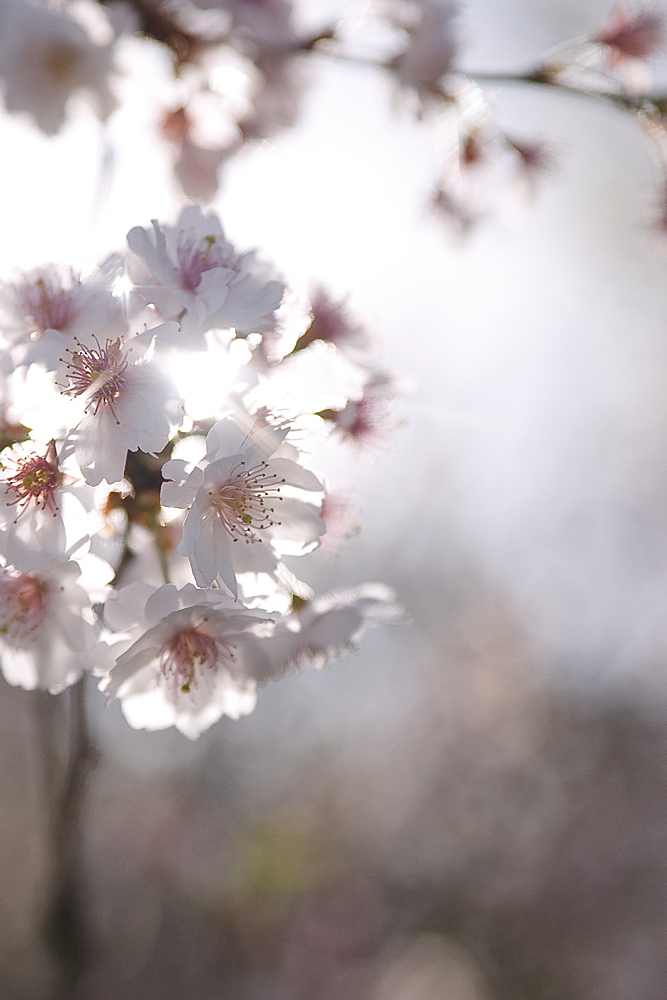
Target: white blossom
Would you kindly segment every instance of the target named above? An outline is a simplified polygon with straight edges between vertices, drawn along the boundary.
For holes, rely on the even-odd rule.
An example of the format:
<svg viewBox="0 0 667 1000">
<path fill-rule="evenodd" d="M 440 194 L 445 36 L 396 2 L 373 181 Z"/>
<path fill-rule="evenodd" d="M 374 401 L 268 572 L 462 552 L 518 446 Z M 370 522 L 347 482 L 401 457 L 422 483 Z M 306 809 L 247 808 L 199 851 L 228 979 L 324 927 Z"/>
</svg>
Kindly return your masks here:
<svg viewBox="0 0 667 1000">
<path fill-rule="evenodd" d="M 113 627 L 131 627 L 131 645 L 118 656 L 114 667 L 99 686 L 110 697 L 118 697 L 127 720 L 133 727 L 154 730 L 174 726 L 191 739 L 196 738 L 223 715 L 238 718 L 254 710 L 256 698 L 254 681 L 240 674 L 237 665 L 237 649 L 250 628 L 266 621 L 266 615 L 253 614 L 218 591 L 203 591 L 189 584 L 179 590 L 171 584 L 155 589 L 142 584 L 130 584 L 107 603 L 106 621 Z"/>
<path fill-rule="evenodd" d="M 152 230 L 136 227 L 128 233 L 128 245 L 144 266 L 130 266 L 140 293 L 146 302 L 154 304 L 165 319 L 177 319 L 181 326 L 182 335 L 178 346 L 198 350 L 206 349 L 205 332 L 212 329 L 235 329 L 238 334 L 260 333 L 271 328 L 284 291 L 282 283 L 270 277 L 270 269 L 259 261 L 254 250 L 240 255 L 226 239 L 218 219 L 214 214 L 204 215 L 200 207 L 188 206 L 183 210 L 175 228 L 153 221 Z"/>
<path fill-rule="evenodd" d="M 128 451 L 140 450 L 153 454 L 161 451 L 182 421 L 182 407 L 174 386 L 153 361 L 144 361 L 142 355 L 147 346 L 135 338 L 128 348 L 119 339 L 91 348 L 79 343 L 66 364 L 63 375 L 66 382 L 61 389 L 64 394 L 82 398 L 85 403 L 85 415 L 69 435 L 68 450 L 73 452 L 88 484 L 96 486 L 104 479 L 110 484 L 122 478 Z"/>
<path fill-rule="evenodd" d="M 77 581 L 81 572 L 77 563 L 70 561 L 29 573 L 20 573 L 9 568 L 0 569 L 0 651 L 2 671 L 8 683 L 30 689 L 37 687 L 57 693 L 76 681 L 90 664 L 99 629 L 95 628 L 89 595 Z"/>
<path fill-rule="evenodd" d="M 104 120 L 114 108 L 115 102 L 107 83 L 111 70 L 112 44 L 97 44 L 85 26 L 73 16 L 74 6 L 66 5 L 59 7 L 31 0 L 5 0 L 0 9 L 0 78 L 3 84 L 5 107 L 11 112 L 27 112 L 46 135 L 55 135 L 63 127 L 71 95 L 81 91 L 91 98 L 98 116 Z"/>
<path fill-rule="evenodd" d="M 164 464 L 163 471 L 162 503 L 168 507 L 190 507 L 184 523 L 179 552 L 189 558 L 198 586 L 209 587 L 215 580 L 235 597 L 238 593 L 237 575 L 248 572 L 274 575 L 280 555 L 302 554 L 313 549 L 325 528 L 316 507 L 299 498 L 298 491 L 323 492 L 323 485 L 317 477 L 294 460 L 296 449 L 282 443 L 288 429 L 277 431 L 258 422 L 247 432 L 233 418 L 225 418 L 214 425 L 207 437 L 207 453 L 204 461 L 189 471 L 185 462 L 176 458 Z"/>
<path fill-rule="evenodd" d="M 78 485 L 59 463 L 54 441 L 44 451 L 25 444 L 6 449 L 0 456 L 0 551 L 13 566 L 23 571 L 34 570 L 54 561 L 66 561 L 75 553 L 81 555 L 89 540 L 86 506 L 82 502 L 88 489 L 82 484 Z M 86 496 L 89 507 L 91 498 Z"/>
<path fill-rule="evenodd" d="M 16 359 L 19 364 L 41 363 L 47 370 L 55 370 L 63 353 L 77 339 L 90 344 L 95 336 L 117 336 L 125 329 L 121 303 L 111 292 L 106 272 L 103 268 L 85 280 L 73 269 L 50 264 L 25 273 L 13 281 L 0 286 L 0 315 L 3 333 L 9 344 L 21 350 Z"/>
</svg>

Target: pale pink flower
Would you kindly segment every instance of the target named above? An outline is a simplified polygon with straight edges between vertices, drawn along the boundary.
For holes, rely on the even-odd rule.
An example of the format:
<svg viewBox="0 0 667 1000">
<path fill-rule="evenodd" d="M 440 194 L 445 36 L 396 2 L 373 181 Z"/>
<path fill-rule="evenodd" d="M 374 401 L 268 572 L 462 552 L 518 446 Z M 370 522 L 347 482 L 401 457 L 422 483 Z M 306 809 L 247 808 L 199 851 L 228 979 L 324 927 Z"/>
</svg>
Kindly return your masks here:
<svg viewBox="0 0 667 1000">
<path fill-rule="evenodd" d="M 101 119 L 106 119 L 116 105 L 108 84 L 111 71 L 112 44 L 97 44 L 87 29 L 74 15 L 75 5 L 64 4 L 59 7 L 31 0 L 5 0 L 0 9 L 0 78 L 3 84 L 5 106 L 9 112 L 27 112 L 46 135 L 56 135 L 64 124 L 70 99 L 74 93 L 82 93 L 91 99 L 96 112 Z M 109 25 L 108 34 L 113 35 Z"/>
<path fill-rule="evenodd" d="M 72 269 L 49 264 L 24 274 L 12 282 L 0 286 L 0 305 L 3 332 L 8 342 L 21 350 L 17 357 L 18 364 L 40 363 L 48 370 L 56 370 L 62 354 L 75 338 L 87 341 L 97 335 L 117 336 L 124 327 L 121 302 L 111 294 L 110 277 L 104 267 L 85 279 Z"/>
<path fill-rule="evenodd" d="M 422 95 L 437 91 L 442 77 L 452 72 L 459 47 L 456 23 L 459 9 L 458 4 L 449 0 L 419 0 L 410 6 L 405 25 L 409 38 L 407 47 L 395 58 L 393 65 L 401 85 L 412 88 Z"/>
<path fill-rule="evenodd" d="M 390 417 L 390 404 L 397 391 L 394 378 L 386 372 L 377 370 L 371 373 L 364 385 L 360 398 L 349 400 L 344 408 L 338 411 L 330 409 L 319 412 L 321 417 L 333 423 L 338 433 L 346 440 L 361 446 L 373 448 L 382 447 L 386 442 L 394 426 Z"/>
<path fill-rule="evenodd" d="M 84 416 L 68 436 L 67 453 L 73 452 L 87 483 L 96 487 L 105 479 L 109 484 L 122 479 L 128 451 L 140 450 L 152 454 L 159 453 L 182 422 L 183 414 L 181 403 L 174 387 L 154 361 L 144 361 L 142 355 L 147 345 L 136 338 L 127 347 L 119 339 L 91 348 L 79 343 L 70 353 L 61 376 L 61 393 L 81 398 L 85 404 Z"/>
<path fill-rule="evenodd" d="M 219 219 L 213 214 L 204 215 L 200 207 L 188 206 L 183 210 L 176 227 L 164 226 L 153 220 L 152 230 L 136 227 L 128 233 L 128 245 L 144 266 L 133 266 L 132 271 L 140 294 L 157 308 L 165 319 L 178 320 L 182 331 L 179 346 L 199 350 L 206 349 L 205 332 L 212 329 L 235 329 L 238 335 L 263 332 L 272 328 L 285 286 L 271 277 L 271 269 L 259 261 L 254 250 L 239 255 L 225 237 Z"/>
<path fill-rule="evenodd" d="M 0 569 L 0 640 L 2 671 L 8 683 L 31 689 L 38 687 L 57 693 L 76 681 L 91 662 L 91 652 L 97 640 L 98 630 L 95 626 L 90 599 L 85 590 L 76 582 L 80 574 L 79 566 L 72 561 L 29 573 L 19 573 L 8 568 Z"/>
<path fill-rule="evenodd" d="M 348 316 L 344 303 L 335 301 L 323 288 L 318 286 L 314 291 L 311 298 L 311 322 L 309 327 L 297 342 L 295 350 L 302 350 L 314 341 L 319 340 L 332 344 L 344 353 L 348 353 L 354 361 L 364 359 L 371 353 L 370 340 L 365 330 Z"/>
<path fill-rule="evenodd" d="M 53 441 L 43 452 L 22 444 L 3 451 L 0 456 L 0 551 L 12 565 L 23 571 L 38 569 L 51 562 L 68 560 L 74 551 L 80 552 L 88 540 L 87 511 L 75 494 L 81 491 L 60 466 Z"/>
<path fill-rule="evenodd" d="M 190 507 L 183 526 L 183 535 L 178 551 L 189 558 L 195 579 L 200 587 L 209 587 L 215 580 L 235 597 L 238 593 L 237 575 L 244 573 L 275 575 L 279 557 L 285 554 L 303 554 L 314 549 L 325 527 L 319 516 L 317 507 L 300 498 L 301 491 L 320 493 L 325 489 L 317 477 L 288 456 L 296 453 L 292 446 L 282 445 L 288 429 L 277 431 L 258 422 L 247 432 L 232 418 L 225 418 L 214 425 L 207 437 L 207 456 L 189 472 L 183 460 L 172 459 L 163 466 L 162 503 L 168 507 Z"/>
<path fill-rule="evenodd" d="M 614 12 L 608 24 L 593 39 L 607 46 L 612 50 L 611 56 L 612 64 L 627 59 L 645 60 L 654 55 L 661 49 L 665 41 L 665 18 L 663 13 L 657 9 L 631 9 L 619 6 Z"/>
<path fill-rule="evenodd" d="M 110 697 L 118 697 L 127 720 L 133 727 L 155 730 L 174 726 L 191 739 L 196 738 L 223 715 L 238 718 L 254 710 L 256 700 L 255 681 L 239 673 L 238 648 L 248 630 L 267 620 L 265 615 L 250 612 L 218 591 L 202 591 L 190 584 L 178 590 L 172 584 L 156 588 L 133 583 L 107 602 L 106 620 L 114 628 L 131 628 L 132 643 L 117 657 L 115 665 L 100 686 Z"/>
</svg>

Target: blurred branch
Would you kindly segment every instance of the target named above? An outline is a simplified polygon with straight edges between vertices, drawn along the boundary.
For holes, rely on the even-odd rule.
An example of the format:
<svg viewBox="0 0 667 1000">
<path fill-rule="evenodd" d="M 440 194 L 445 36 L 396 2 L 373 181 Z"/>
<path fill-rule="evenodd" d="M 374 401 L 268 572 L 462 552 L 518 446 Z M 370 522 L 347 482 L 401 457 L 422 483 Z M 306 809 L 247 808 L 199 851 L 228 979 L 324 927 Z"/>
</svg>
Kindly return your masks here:
<svg viewBox="0 0 667 1000">
<path fill-rule="evenodd" d="M 85 699 L 85 674 L 59 697 L 65 701 L 67 734 L 62 776 L 58 795 L 54 796 L 51 828 L 53 859 L 53 883 L 50 906 L 47 912 L 44 927 L 45 936 L 57 960 L 60 972 L 60 994 L 64 1000 L 71 996 L 89 955 L 89 942 L 81 899 L 81 882 L 80 865 L 82 841 L 82 811 L 87 773 L 95 758 L 88 732 Z M 53 775 L 53 760 L 45 762 L 49 770 Z"/>
</svg>

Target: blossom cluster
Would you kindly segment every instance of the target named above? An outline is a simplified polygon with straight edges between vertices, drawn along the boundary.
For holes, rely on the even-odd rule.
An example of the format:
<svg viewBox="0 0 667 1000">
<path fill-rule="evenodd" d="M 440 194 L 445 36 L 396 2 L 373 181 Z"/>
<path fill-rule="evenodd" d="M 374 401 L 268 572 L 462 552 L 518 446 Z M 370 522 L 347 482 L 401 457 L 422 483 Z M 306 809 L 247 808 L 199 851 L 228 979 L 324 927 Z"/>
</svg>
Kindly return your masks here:
<svg viewBox="0 0 667 1000">
<path fill-rule="evenodd" d="M 87 104 L 104 123 L 132 92 L 132 64 L 141 60 L 141 46 L 160 44 L 167 56 L 170 71 L 161 82 L 153 116 L 154 138 L 165 154 L 177 182 L 187 197 L 207 202 L 215 196 L 224 164 L 249 144 L 269 138 L 296 122 L 309 76 L 307 61 L 317 58 L 363 63 L 391 76 L 397 105 L 431 128 L 439 162 L 429 204 L 455 233 L 466 233 L 518 193 L 532 193 L 537 178 L 555 162 L 552 146 L 541 139 L 517 137 L 499 124 L 485 85 L 499 77 L 466 71 L 461 36 L 462 4 L 454 0 L 379 0 L 341 5 L 340 14 L 321 22 L 303 16 L 307 6 L 288 0 L 178 0 L 165 4 L 128 0 L 122 4 L 91 0 L 66 0 L 56 5 L 44 0 L 1 0 L 0 5 L 0 88 L 7 111 L 28 116 L 48 136 L 60 131 L 75 105 Z M 664 44 L 664 16 L 654 7 L 619 7 L 601 28 L 556 47 L 525 72 L 499 75 L 503 81 L 539 84 L 606 97 L 649 122 L 649 137 L 665 131 L 663 100 L 651 97 L 651 60 Z"/>
<path fill-rule="evenodd" d="M 330 534 L 339 542 L 346 533 L 344 505 L 312 465 L 314 450 L 331 435 L 363 444 L 376 439 L 385 425 L 392 378 L 376 367 L 366 334 L 320 288 L 302 308 L 284 309 L 285 284 L 255 251 L 239 253 L 227 239 L 216 215 L 188 205 L 174 226 L 155 222 L 128 232 L 128 247 L 88 275 L 50 264 L 16 276 L 0 285 L 0 355 L 2 378 L 0 439 L 0 643 L 3 672 L 9 683 L 59 692 L 88 671 L 99 676 L 101 689 L 120 700 L 128 721 L 135 727 L 158 729 L 173 725 L 193 739 L 223 715 L 236 718 L 253 710 L 258 685 L 304 666 L 323 667 L 332 658 L 354 647 L 367 626 L 400 616 L 391 592 L 379 583 L 316 597 L 287 564 L 310 553 Z"/>
</svg>

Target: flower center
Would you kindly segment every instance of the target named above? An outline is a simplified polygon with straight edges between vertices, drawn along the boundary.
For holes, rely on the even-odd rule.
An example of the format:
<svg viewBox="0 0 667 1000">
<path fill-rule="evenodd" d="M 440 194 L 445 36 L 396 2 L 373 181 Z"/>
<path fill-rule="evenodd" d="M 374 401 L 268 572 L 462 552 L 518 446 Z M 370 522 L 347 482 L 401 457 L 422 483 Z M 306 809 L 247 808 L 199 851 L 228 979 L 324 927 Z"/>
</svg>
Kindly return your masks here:
<svg viewBox="0 0 667 1000">
<path fill-rule="evenodd" d="M 34 454 L 19 460 L 14 459 L 15 471 L 7 476 L 5 481 L 8 490 L 14 494 L 14 499 L 6 501 L 7 506 L 18 505 L 17 519 L 31 500 L 44 511 L 47 507 L 55 517 L 57 512 L 56 492 L 63 484 L 64 477 L 57 464 L 54 444 L 51 443 L 45 456 L 41 456 Z"/>
<path fill-rule="evenodd" d="M 27 317 L 31 319 L 35 328 L 35 333 L 42 334 L 46 329 L 64 330 L 73 319 L 76 292 L 80 283 L 72 271 L 70 279 L 72 287 L 66 288 L 56 274 L 43 272 L 31 280 L 27 278 L 17 287 L 18 299 Z"/>
<path fill-rule="evenodd" d="M 210 679 L 210 675 L 215 674 L 221 656 L 226 654 L 233 659 L 232 648 L 222 640 L 214 637 L 195 625 L 178 631 L 164 644 L 159 655 L 159 663 L 164 677 L 174 694 L 178 692 L 190 693 L 192 685 L 196 687 Z"/>
<path fill-rule="evenodd" d="M 114 341 L 107 339 L 104 347 L 89 348 L 76 340 L 78 350 L 74 352 L 68 350 L 72 361 L 66 362 L 69 385 L 61 391 L 65 394 L 76 396 L 86 394 L 88 398 L 86 412 L 91 408 L 96 415 L 101 405 L 108 406 L 115 419 L 119 423 L 113 404 L 118 399 L 125 384 L 125 372 L 128 366 L 127 355 L 123 352 L 120 338 Z"/>
<path fill-rule="evenodd" d="M 6 572 L 0 578 L 0 636 L 13 645 L 22 645 L 46 618 L 46 606 L 44 586 L 40 581 L 28 574 L 13 576 Z"/>
<path fill-rule="evenodd" d="M 199 285 L 203 272 L 219 267 L 233 267 L 236 261 L 236 255 L 225 250 L 217 241 L 215 235 L 209 235 L 198 241 L 192 238 L 187 238 L 179 244 L 176 253 L 178 266 L 182 287 L 190 291 L 195 291 Z"/>
<path fill-rule="evenodd" d="M 281 522 L 273 519 L 275 508 L 270 504 L 283 499 L 279 489 L 286 480 L 266 471 L 269 467 L 265 461 L 246 469 L 246 462 L 241 461 L 224 482 L 208 491 L 211 509 L 221 520 L 234 541 L 242 538 L 248 543 L 262 540 L 257 533 Z"/>
</svg>

